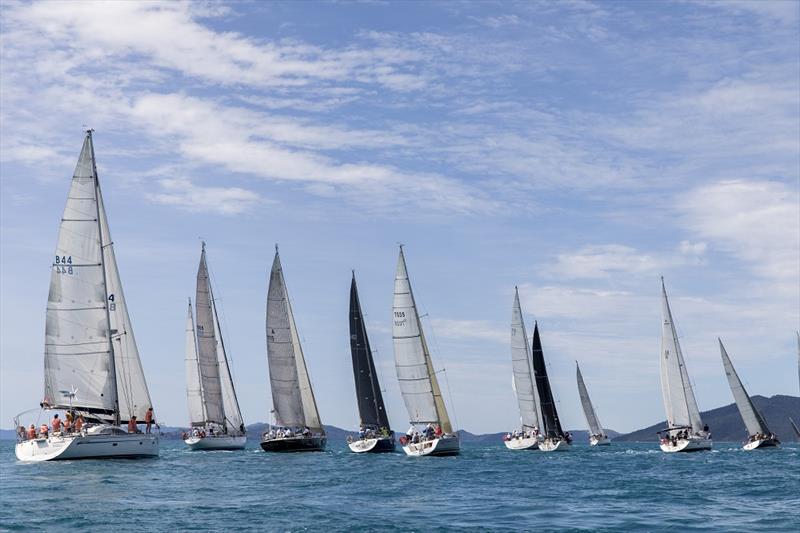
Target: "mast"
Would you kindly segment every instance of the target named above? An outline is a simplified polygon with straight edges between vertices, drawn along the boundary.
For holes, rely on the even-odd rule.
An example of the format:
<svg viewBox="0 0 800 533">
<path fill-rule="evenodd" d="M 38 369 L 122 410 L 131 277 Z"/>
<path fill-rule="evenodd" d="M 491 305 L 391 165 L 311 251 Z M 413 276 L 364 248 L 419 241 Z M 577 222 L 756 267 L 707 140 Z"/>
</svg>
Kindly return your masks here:
<svg viewBox="0 0 800 533">
<path fill-rule="evenodd" d="M 748 431 L 749 435 L 754 435 L 758 433 L 769 434 L 769 430 L 763 418 L 757 410 L 752 402 L 734 368 L 721 340 L 718 338 L 722 360 L 726 375 L 739 412 Z"/>
<path fill-rule="evenodd" d="M 371 350 L 358 294 L 355 276 L 353 271 L 350 295 L 350 344 L 355 384 L 361 424 L 378 428 L 385 427 L 390 427 L 383 400 Z"/>
<path fill-rule="evenodd" d="M 100 242 L 100 263 L 102 274 L 102 283 L 106 301 L 104 305 L 107 327 L 109 362 L 110 374 L 114 377 L 111 381 L 111 392 L 114 408 L 113 419 L 114 425 L 120 425 L 120 417 L 119 400 L 117 382 L 116 363 L 114 353 L 111 325 L 111 321 L 108 298 L 108 288 L 104 249 L 105 247 L 102 229 L 100 209 L 100 201 L 101 193 L 96 165 L 95 155 L 93 146 L 92 129 L 86 131 L 89 143 L 91 158 L 92 170 L 95 186 L 95 202 L 97 221 L 99 244 Z"/>
<path fill-rule="evenodd" d="M 532 357 L 538 393 L 540 399 L 544 425 L 544 434 L 548 437 L 562 437 L 564 433 L 559 420 L 555 404 L 547 373 L 538 327 L 538 322 L 535 322 L 532 346 Z"/>
</svg>

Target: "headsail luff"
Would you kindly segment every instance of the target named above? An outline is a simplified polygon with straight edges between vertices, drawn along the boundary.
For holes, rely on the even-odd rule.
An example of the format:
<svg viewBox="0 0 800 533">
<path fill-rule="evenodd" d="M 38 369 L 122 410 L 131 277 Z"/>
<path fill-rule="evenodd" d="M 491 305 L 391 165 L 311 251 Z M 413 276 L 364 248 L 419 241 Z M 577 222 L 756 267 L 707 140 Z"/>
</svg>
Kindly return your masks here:
<svg viewBox="0 0 800 533">
<path fill-rule="evenodd" d="M 752 402 L 734 368 L 721 340 L 718 338 L 722 360 L 726 375 L 738 409 L 747 429 L 749 435 L 755 435 L 759 433 L 769 435 L 770 432 L 763 418 L 757 410 Z"/>
<path fill-rule="evenodd" d="M 552 438 L 563 437 L 564 433 L 557 412 L 547 373 L 537 322 L 535 322 L 532 346 L 532 358 L 538 393 L 541 404 L 542 420 L 544 428 L 543 432 L 546 437 Z"/>
<path fill-rule="evenodd" d="M 60 227 L 48 301 L 45 338 L 45 403 L 53 407 L 66 408 L 70 406 L 116 423 L 127 420 L 134 414 L 142 421 L 151 404 L 123 292 L 96 169 L 91 130 L 87 132 L 75 171 Z M 71 403 L 62 391 L 75 391 Z"/>
<path fill-rule="evenodd" d="M 354 273 L 353 274 L 350 292 L 350 311 L 349 315 L 350 343 L 355 385 L 361 424 L 375 428 L 386 428 L 390 427 L 381 392 L 364 321 Z"/>
<path fill-rule="evenodd" d="M 534 376 L 532 359 L 520 303 L 518 291 L 515 286 L 515 296 L 512 308 L 511 331 L 511 347 L 513 382 L 520 412 L 520 418 L 523 428 L 533 429 L 541 426 L 538 395 Z"/>
<path fill-rule="evenodd" d="M 393 313 L 393 342 L 395 357 L 395 366 L 402 394 L 411 422 L 420 424 L 429 423 L 439 424 L 444 433 L 452 433 L 452 427 L 444 403 L 422 329 L 408 275 L 403 251 L 401 246 L 398 260 L 394 288 Z"/>
<path fill-rule="evenodd" d="M 703 429 L 703 425 L 697 404 L 680 347 L 665 288 L 664 282 L 662 277 L 662 319 L 661 370 L 662 391 L 669 427 L 691 427 L 694 432 L 699 432 Z"/>
<path fill-rule="evenodd" d="M 217 351 L 217 341 L 207 265 L 206 260 L 205 243 L 203 243 L 196 281 L 196 327 L 199 365 L 202 384 L 203 399 L 206 413 L 206 422 L 224 424 L 225 417 L 220 376 L 220 368 Z"/>
<path fill-rule="evenodd" d="M 323 430 L 309 378 L 282 272 L 279 255 L 277 248 L 270 276 L 267 309 L 267 345 L 270 380 L 273 402 L 278 425 L 290 427 L 306 426 L 317 431 Z"/>
<path fill-rule="evenodd" d="M 200 371 L 198 357 L 197 344 L 192 305 L 190 300 L 188 306 L 186 325 L 185 348 L 185 365 L 187 384 L 187 400 L 189 411 L 190 424 L 193 426 L 200 426 L 204 425 L 206 418 L 205 409 L 203 399 Z"/>
<path fill-rule="evenodd" d="M 605 434 L 592 404 L 578 364 L 576 361 L 576 372 L 578 388 L 582 406 L 587 422 L 587 424 L 592 435 L 603 435 Z"/>
</svg>

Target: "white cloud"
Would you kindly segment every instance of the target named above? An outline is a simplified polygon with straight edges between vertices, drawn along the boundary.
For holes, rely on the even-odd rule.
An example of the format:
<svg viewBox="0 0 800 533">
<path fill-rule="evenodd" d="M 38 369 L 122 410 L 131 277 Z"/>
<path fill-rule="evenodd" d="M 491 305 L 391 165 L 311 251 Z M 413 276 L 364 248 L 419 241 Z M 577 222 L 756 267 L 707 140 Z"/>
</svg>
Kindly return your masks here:
<svg viewBox="0 0 800 533">
<path fill-rule="evenodd" d="M 482 320 L 439 319 L 432 319 L 431 323 L 437 337 L 443 337 L 453 339 L 475 339 L 489 341 L 499 343 L 508 343 L 510 334 L 509 332 L 487 322 Z"/>
<path fill-rule="evenodd" d="M 195 185 L 189 179 L 179 178 L 177 179 L 166 179 L 158 180 L 163 192 L 147 194 L 147 198 L 156 203 L 174 206 L 191 211 L 210 212 L 226 215 L 236 215 L 247 211 L 264 201 L 256 192 L 236 187 L 206 187 Z"/>
</svg>

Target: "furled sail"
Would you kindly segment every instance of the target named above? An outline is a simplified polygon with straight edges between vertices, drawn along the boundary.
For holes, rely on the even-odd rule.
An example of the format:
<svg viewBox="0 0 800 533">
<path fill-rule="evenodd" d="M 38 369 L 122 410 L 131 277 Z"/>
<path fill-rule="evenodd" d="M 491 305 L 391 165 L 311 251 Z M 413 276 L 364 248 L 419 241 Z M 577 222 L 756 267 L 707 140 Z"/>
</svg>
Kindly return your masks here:
<svg viewBox="0 0 800 533">
<path fill-rule="evenodd" d="M 374 363 L 358 294 L 355 276 L 353 273 L 350 292 L 350 311 L 349 315 L 350 343 L 355 385 L 361 424 L 375 428 L 390 428 Z"/>
<path fill-rule="evenodd" d="M 133 413 L 142 420 L 151 404 L 121 284 L 96 169 L 91 131 L 88 130 L 75 170 L 60 227 L 54 262 L 52 268 L 45 330 L 45 404 L 63 409 L 70 406 L 93 414 L 100 418 L 127 421 Z"/>
<path fill-rule="evenodd" d="M 225 419 L 220 378 L 220 368 L 217 351 L 217 342 L 208 272 L 206 260 L 205 245 L 203 245 L 196 280 L 196 327 L 199 365 L 206 416 L 206 422 L 223 424 Z"/>
<path fill-rule="evenodd" d="M 202 394 L 201 381 L 196 338 L 192 305 L 189 300 L 186 326 L 185 365 L 187 384 L 187 398 L 189 410 L 189 418 L 192 426 L 200 426 L 204 425 L 206 418 L 204 404 Z"/>
<path fill-rule="evenodd" d="M 722 360 L 726 375 L 738 409 L 747 429 L 749 435 L 754 435 L 760 433 L 767 435 L 770 433 L 768 428 L 764 420 L 759 413 L 752 402 L 736 372 L 728 355 L 720 339 L 718 338 Z"/>
<path fill-rule="evenodd" d="M 440 425 L 444 433 L 452 433 L 452 427 L 445 406 L 422 329 L 408 275 L 403 251 L 401 246 L 398 261 L 394 288 L 393 311 L 393 343 L 395 356 L 396 370 L 402 394 L 411 422 L 415 424 L 431 423 Z"/>
<path fill-rule="evenodd" d="M 271 272 L 268 293 L 266 328 L 268 360 L 273 404 L 278 424 L 287 427 L 307 426 L 313 430 L 323 431 L 306 366 L 284 280 L 279 256 L 277 248 Z"/>
<path fill-rule="evenodd" d="M 564 437 L 564 432 L 560 423 L 548 377 L 537 322 L 535 322 L 532 346 L 532 359 L 538 394 L 541 404 L 543 432 L 547 438 Z"/>
<path fill-rule="evenodd" d="M 662 277 L 662 332 L 661 355 L 661 373 L 662 391 L 669 427 L 691 427 L 694 432 L 698 432 L 703 429 L 703 425 L 680 347 L 663 280 Z"/>
<path fill-rule="evenodd" d="M 512 360 L 513 384 L 519 407 L 521 421 L 523 428 L 531 429 L 540 427 L 539 400 L 535 382 L 532 359 L 517 289 L 515 287 L 515 296 L 512 308 L 511 331 L 511 352 Z"/>
<path fill-rule="evenodd" d="M 576 367 L 577 381 L 580 399 L 587 422 L 587 424 L 592 435 L 603 435 L 604 431 L 591 402 L 579 366 L 576 361 Z"/>
</svg>

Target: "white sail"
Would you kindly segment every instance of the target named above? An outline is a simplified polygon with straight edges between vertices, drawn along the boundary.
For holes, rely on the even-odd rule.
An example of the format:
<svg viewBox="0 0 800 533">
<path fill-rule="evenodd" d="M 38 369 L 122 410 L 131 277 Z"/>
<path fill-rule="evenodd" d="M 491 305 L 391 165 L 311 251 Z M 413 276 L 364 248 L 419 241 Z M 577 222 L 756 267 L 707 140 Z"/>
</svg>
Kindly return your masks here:
<svg viewBox="0 0 800 533">
<path fill-rule="evenodd" d="M 220 368 L 217 351 L 217 340 L 214 322 L 214 316 L 205 251 L 205 246 L 203 245 L 196 281 L 196 298 L 195 302 L 196 314 L 196 328 L 199 363 L 203 397 L 207 421 L 223 425 L 225 418 L 222 396 L 220 376 Z"/>
<path fill-rule="evenodd" d="M 757 411 L 738 376 L 726 351 L 720 339 L 718 339 L 723 364 L 728 381 L 738 409 L 745 424 L 749 435 L 755 435 L 759 433 L 767 435 L 769 432 L 765 422 Z"/>
<path fill-rule="evenodd" d="M 268 293 L 266 330 L 268 359 L 273 405 L 278 425 L 290 427 L 305 426 L 315 430 L 323 430 L 316 405 L 285 284 L 277 249 L 271 272 Z"/>
<path fill-rule="evenodd" d="M 452 433 L 452 427 L 444 403 L 421 326 L 407 271 L 403 251 L 401 247 L 397 266 L 394 290 L 393 313 L 393 341 L 397 374 L 403 398 L 412 423 L 432 423 L 440 425 L 444 433 Z"/>
<path fill-rule="evenodd" d="M 55 260 L 53 265 L 46 323 L 45 370 L 45 403 L 55 407 L 70 406 L 62 391 L 75 391 L 71 405 L 94 413 L 103 418 L 118 417 L 124 421 L 135 415 L 142 421 L 151 404 L 122 287 L 95 165 L 91 132 L 87 132 L 72 182 L 60 228 Z"/>
<path fill-rule="evenodd" d="M 192 305 L 190 300 L 188 307 L 186 326 L 185 363 L 187 386 L 187 399 L 189 411 L 189 418 L 192 426 L 200 426 L 204 424 L 206 419 L 205 411 L 202 396 L 201 381 Z"/>
<path fill-rule="evenodd" d="M 669 427 L 691 427 L 694 432 L 699 432 L 704 428 L 682 354 L 668 301 L 664 283 L 662 277 L 662 331 L 661 354 L 661 373 L 662 391 Z"/>
<path fill-rule="evenodd" d="M 591 435 L 601 435 L 605 434 L 602 426 L 599 421 L 588 394 L 579 366 L 576 361 L 576 371 L 579 394 L 583 409 Z"/>
<path fill-rule="evenodd" d="M 238 434 L 242 433 L 243 421 L 234 386 L 230 366 L 225 347 L 219 322 L 215 299 L 214 300 L 212 291 L 212 298 L 211 298 L 217 344 L 217 355 L 220 372 L 221 391 L 225 423 L 228 429 L 228 434 Z"/>
<path fill-rule="evenodd" d="M 521 421 L 523 428 L 540 428 L 539 400 L 534 378 L 531 355 L 517 289 L 515 287 L 515 296 L 512 309 L 511 332 L 511 347 L 513 384 L 519 407 Z"/>
</svg>

